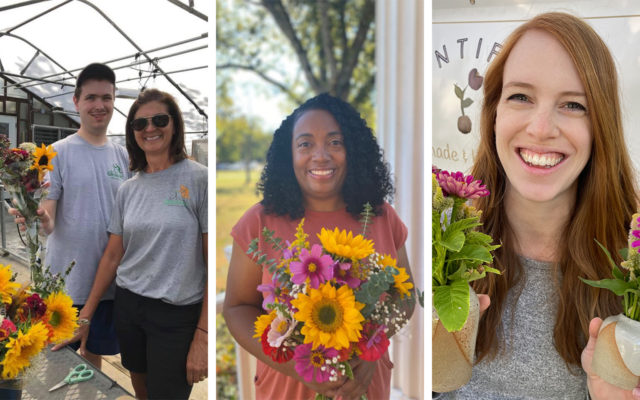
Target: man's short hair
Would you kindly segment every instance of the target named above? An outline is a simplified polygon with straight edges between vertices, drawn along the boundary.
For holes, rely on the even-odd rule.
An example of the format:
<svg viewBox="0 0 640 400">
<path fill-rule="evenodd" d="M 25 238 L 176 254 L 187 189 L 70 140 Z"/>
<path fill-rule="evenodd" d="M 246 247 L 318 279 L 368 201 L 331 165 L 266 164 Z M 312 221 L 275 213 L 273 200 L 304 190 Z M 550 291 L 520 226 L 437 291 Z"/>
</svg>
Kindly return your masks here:
<svg viewBox="0 0 640 400">
<path fill-rule="evenodd" d="M 108 66 L 104 64 L 98 63 L 92 63 L 87 66 L 82 70 L 78 76 L 75 89 L 74 96 L 79 99 L 81 92 L 81 88 L 84 83 L 88 80 L 102 80 L 110 82 L 115 87 L 115 74 L 113 70 Z"/>
</svg>

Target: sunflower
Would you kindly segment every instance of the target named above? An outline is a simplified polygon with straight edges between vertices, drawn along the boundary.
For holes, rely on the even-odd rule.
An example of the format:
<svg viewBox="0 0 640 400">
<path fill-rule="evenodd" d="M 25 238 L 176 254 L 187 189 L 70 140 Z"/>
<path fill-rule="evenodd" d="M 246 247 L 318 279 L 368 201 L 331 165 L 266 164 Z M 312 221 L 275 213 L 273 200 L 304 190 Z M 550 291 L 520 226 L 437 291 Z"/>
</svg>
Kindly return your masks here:
<svg viewBox="0 0 640 400">
<path fill-rule="evenodd" d="M 415 286 L 410 282 L 406 282 L 409 278 L 405 268 L 395 267 L 398 273 L 394 275 L 394 287 L 397 289 L 401 296 L 401 298 L 407 297 L 411 297 L 410 289 L 411 289 Z"/>
<path fill-rule="evenodd" d="M 74 333 L 78 326 L 77 321 L 77 310 L 72 306 L 73 302 L 71 298 L 66 294 L 62 292 L 56 292 L 51 294 L 45 299 L 46 309 L 47 309 L 45 319 L 53 328 L 53 336 L 51 339 L 52 342 L 58 342 L 73 337 Z"/>
<path fill-rule="evenodd" d="M 40 148 L 36 148 L 33 154 L 34 159 L 33 164 L 30 169 L 34 169 L 38 170 L 39 174 L 39 180 L 42 180 L 43 175 L 46 170 L 53 171 L 53 166 L 50 161 L 58 154 L 53 149 L 52 145 L 46 146 L 43 143 Z"/>
<path fill-rule="evenodd" d="M 2 264 L 0 264 L 0 299 L 1 303 L 6 304 L 11 304 L 12 300 L 12 296 L 17 292 L 17 290 L 20 286 L 20 284 L 12 281 L 12 273 L 10 265 L 5 266 Z"/>
<path fill-rule="evenodd" d="M 340 231 L 337 227 L 332 231 L 322 228 L 321 232 L 318 236 L 325 250 L 330 253 L 342 258 L 354 260 L 359 260 L 367 257 L 374 252 L 373 242 L 364 238 L 361 234 L 354 237 L 352 232 L 344 230 Z"/>
<path fill-rule="evenodd" d="M 26 332 L 19 330 L 16 337 L 11 337 L 5 346 L 7 350 L 4 359 L 0 364 L 2 367 L 2 379 L 13 379 L 25 368 L 29 366 L 31 358 L 43 350 L 47 341 L 48 331 L 46 327 L 42 322 L 38 322 L 30 327 Z"/>
<path fill-rule="evenodd" d="M 388 267 L 392 267 L 397 269 L 397 261 L 389 255 L 385 254 L 382 254 L 381 257 L 382 257 L 379 262 L 380 264 L 383 268 Z"/>
<path fill-rule="evenodd" d="M 299 310 L 294 316 L 299 321 L 304 322 L 301 332 L 304 336 L 304 344 L 311 343 L 314 350 L 320 345 L 338 350 L 349 346 L 351 342 L 357 342 L 361 336 L 362 324 L 364 318 L 360 311 L 365 305 L 356 301 L 353 291 L 346 285 L 337 289 L 328 282 L 320 285 L 318 289 L 310 289 L 309 295 L 299 294 L 297 298 L 291 301 L 292 305 Z"/>
<path fill-rule="evenodd" d="M 260 338 L 265 330 L 272 322 L 276 316 L 276 310 L 274 309 L 268 314 L 264 314 L 259 316 L 254 323 L 255 329 L 255 334 L 252 336 L 255 338 Z"/>
</svg>

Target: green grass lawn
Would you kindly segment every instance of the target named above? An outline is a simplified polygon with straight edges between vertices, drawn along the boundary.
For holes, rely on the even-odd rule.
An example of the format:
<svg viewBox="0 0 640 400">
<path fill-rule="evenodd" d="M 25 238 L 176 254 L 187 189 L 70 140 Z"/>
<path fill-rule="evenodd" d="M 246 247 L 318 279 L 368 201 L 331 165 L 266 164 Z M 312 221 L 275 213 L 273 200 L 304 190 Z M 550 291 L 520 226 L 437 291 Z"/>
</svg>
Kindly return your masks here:
<svg viewBox="0 0 640 400">
<path fill-rule="evenodd" d="M 260 200 L 256 192 L 256 184 L 259 178 L 260 171 L 252 171 L 250 184 L 245 182 L 245 171 L 218 171 L 216 174 L 216 293 L 224 290 L 226 282 L 229 261 L 224 254 L 224 247 L 231 245 L 233 241 L 230 235 L 231 229 L 247 209 Z"/>
</svg>

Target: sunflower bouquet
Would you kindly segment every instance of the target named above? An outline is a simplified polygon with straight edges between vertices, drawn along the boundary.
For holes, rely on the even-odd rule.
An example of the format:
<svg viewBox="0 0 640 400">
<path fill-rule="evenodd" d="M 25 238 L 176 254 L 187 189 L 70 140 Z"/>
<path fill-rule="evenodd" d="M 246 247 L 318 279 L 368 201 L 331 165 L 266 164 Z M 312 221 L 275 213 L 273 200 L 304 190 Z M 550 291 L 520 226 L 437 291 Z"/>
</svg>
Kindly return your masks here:
<svg viewBox="0 0 640 400">
<path fill-rule="evenodd" d="M 414 301 L 412 295 L 413 285 L 405 268 L 398 266 L 395 258 L 375 252 L 373 241 L 364 238 L 372 215 L 372 208 L 367 204 L 362 218 L 363 234 L 354 235 L 351 231 L 322 228 L 318 236 L 320 243 L 311 245 L 303 228 L 304 218 L 298 225 L 294 241 L 290 243 L 274 237 L 274 233 L 266 228 L 262 231 L 264 240 L 283 255 L 277 260 L 267 260 L 267 255 L 258 250 L 258 238 L 251 242 L 248 252 L 256 262 L 272 274 L 271 283 L 259 285 L 257 289 L 264 294 L 263 308 L 267 311 L 255 320 L 255 338 L 259 339 L 264 353 L 280 364 L 294 359 L 296 372 L 307 382 L 337 381 L 344 376 L 354 378 L 349 362 L 357 357 L 367 361 L 376 361 L 385 353 L 390 343 L 386 333 L 391 328 L 398 330 L 408 321 L 402 305 Z M 325 399 L 319 393 L 315 399 Z"/>
<path fill-rule="evenodd" d="M 30 267 L 32 274 L 42 274 L 40 266 L 37 260 L 40 249 L 38 234 L 38 217 L 36 213 L 41 199 L 46 196 L 46 189 L 43 185 L 44 172 L 53 170 L 51 163 L 52 158 L 57 154 L 51 145 L 38 147 L 34 144 L 29 142 L 22 143 L 18 148 L 11 148 L 9 139 L 4 135 L 0 135 L 0 178 L 4 186 L 12 197 L 14 205 L 25 219 L 26 231 L 26 241 Z M 32 275 L 32 279 L 37 278 Z"/>
<path fill-rule="evenodd" d="M 34 356 L 38 355 L 49 343 L 57 343 L 73 337 L 77 324 L 77 311 L 72 305 L 72 299 L 63 291 L 64 279 L 55 278 L 47 281 L 47 285 L 24 286 L 16 282 L 10 266 L 0 265 L 0 378 L 6 380 L 14 379 L 30 365 Z"/>
</svg>

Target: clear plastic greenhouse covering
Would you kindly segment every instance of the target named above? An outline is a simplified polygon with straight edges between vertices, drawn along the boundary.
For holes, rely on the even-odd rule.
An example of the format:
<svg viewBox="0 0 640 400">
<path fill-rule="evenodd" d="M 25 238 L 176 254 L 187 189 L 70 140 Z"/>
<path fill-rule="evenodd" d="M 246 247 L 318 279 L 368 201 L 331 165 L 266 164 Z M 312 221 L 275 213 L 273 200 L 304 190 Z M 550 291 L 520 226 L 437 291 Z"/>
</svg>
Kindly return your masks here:
<svg viewBox="0 0 640 400">
<path fill-rule="evenodd" d="M 1 0 L 0 4 L 0 73 L 17 83 L 7 85 L 8 94 L 18 88 L 29 91 L 78 121 L 72 99 L 75 81 L 80 70 L 94 61 L 108 64 L 116 73 L 116 97 L 114 114 L 107 135 L 124 135 L 126 115 L 134 99 L 143 88 L 156 88 L 172 94 L 177 100 L 185 119 L 188 148 L 191 140 L 206 137 L 208 130 L 207 95 L 214 81 L 208 68 L 209 52 L 208 46 L 209 18 L 213 10 L 213 0 Z"/>
</svg>

